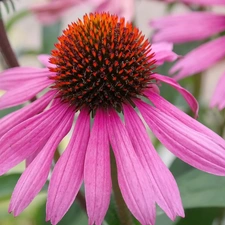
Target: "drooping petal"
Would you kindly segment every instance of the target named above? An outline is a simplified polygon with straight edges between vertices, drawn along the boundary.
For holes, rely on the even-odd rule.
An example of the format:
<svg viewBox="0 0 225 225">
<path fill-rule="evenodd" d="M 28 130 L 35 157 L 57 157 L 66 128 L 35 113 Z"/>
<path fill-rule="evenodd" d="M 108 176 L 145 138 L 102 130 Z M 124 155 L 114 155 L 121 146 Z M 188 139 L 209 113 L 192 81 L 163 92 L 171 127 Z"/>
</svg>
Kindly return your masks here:
<svg viewBox="0 0 225 225">
<path fill-rule="evenodd" d="M 13 128 L 4 135 L 0 140 L 1 151 L 0 152 L 0 176 L 6 172 L 13 167 L 43 147 L 51 135 L 53 131 L 54 131 L 68 109 L 68 107 L 64 105 L 55 105 L 55 106 L 46 111 L 35 116 L 21 123 Z"/>
<path fill-rule="evenodd" d="M 135 152 L 131 142 L 128 134 L 117 113 L 113 110 L 109 110 L 108 114 L 107 123 L 109 137 L 110 141 L 115 157 L 117 166 L 118 180 L 119 186 L 124 199 L 128 207 L 132 213 L 143 225 L 154 224 L 155 218 L 155 206 L 154 204 L 155 200 L 153 194 L 152 186 L 147 176 L 146 172 L 142 166 Z"/>
<path fill-rule="evenodd" d="M 94 124 L 91 133 L 89 141 L 85 158 L 84 176 L 85 190 L 85 194 L 87 207 L 87 211 L 89 219 L 89 225 L 101 225 L 106 213 L 109 206 L 111 190 L 112 189 L 110 167 L 110 149 L 108 135 L 106 127 L 106 118 L 105 113 L 102 109 L 98 109 L 96 114 L 94 118 Z"/>
<path fill-rule="evenodd" d="M 35 79 L 41 79 L 39 78 L 45 79 L 51 75 L 52 75 L 52 71 L 51 73 L 47 68 L 43 69 L 27 67 L 18 67 L 16 68 L 11 68 L 1 72 L 0 79 L 0 89 L 4 90 L 8 90 L 17 88 L 22 85 L 23 85 L 27 82 L 31 81 Z"/>
<path fill-rule="evenodd" d="M 182 43 L 197 40 L 201 40 L 209 37 L 222 31 L 224 31 L 225 27 L 225 22 L 224 24 L 225 17 L 224 15 L 220 15 L 207 12 L 194 12 L 186 14 L 169 16 L 168 16 L 155 20 L 151 21 L 151 26 L 159 30 L 153 35 L 153 42 L 158 42 L 165 41 L 175 43 Z"/>
<path fill-rule="evenodd" d="M 24 102 L 29 100 L 42 90 L 50 85 L 50 84 L 54 81 L 47 78 L 43 79 L 38 79 L 32 80 L 23 84 L 16 88 L 8 91 L 0 98 L 0 109 L 2 109 L 18 105 L 24 103 Z"/>
<path fill-rule="evenodd" d="M 178 187 L 174 178 L 171 173 L 162 161 L 156 152 L 150 140 L 143 124 L 141 120 L 134 110 L 130 105 L 123 105 L 125 121 L 128 132 L 135 150 L 143 166 L 146 171 L 154 189 L 156 201 L 162 209 L 166 212 L 169 217 L 173 220 L 175 219 L 177 215 L 184 217 L 184 213 L 179 192 Z"/>
<path fill-rule="evenodd" d="M 43 111 L 47 106 L 53 98 L 55 94 L 55 91 L 50 91 L 32 103 L 26 106 L 21 109 L 10 114 L 0 119 L 0 125 L 1 129 L 0 130 L 0 137 L 10 130 L 10 129 L 14 127 L 20 123 L 26 120 Z"/>
<path fill-rule="evenodd" d="M 223 36 L 217 39 L 204 44 L 188 53 L 185 57 L 181 59 L 171 68 L 170 73 L 173 74 L 177 72 L 179 72 L 173 77 L 177 80 L 184 78 L 203 71 L 213 65 L 220 60 L 225 56 L 225 37 Z"/>
<path fill-rule="evenodd" d="M 148 97 L 153 104 L 161 111 L 173 117 L 183 123 L 187 126 L 194 130 L 204 134 L 208 136 L 210 139 L 210 137 L 217 143 L 225 149 L 225 144 L 224 139 L 208 128 L 182 111 L 180 110 L 169 102 L 156 93 L 154 92 L 149 92 L 147 97 Z"/>
<path fill-rule="evenodd" d="M 49 66 L 54 67 L 55 65 L 50 63 L 49 60 L 49 58 L 52 56 L 45 54 L 41 54 L 39 55 L 38 56 L 38 60 L 46 67 L 51 67 Z"/>
<path fill-rule="evenodd" d="M 139 109 L 143 117 L 150 128 L 156 136 L 162 143 L 167 148 L 178 157 L 187 163 L 203 171 L 217 175 L 225 175 L 225 148 L 219 143 L 211 137 L 206 135 L 191 128 L 184 123 L 183 123 L 178 119 L 171 116 L 154 107 L 147 104 L 139 100 L 134 100 Z"/>
<path fill-rule="evenodd" d="M 166 42 L 162 42 L 158 43 L 152 44 L 151 49 L 152 47 L 152 52 L 155 52 L 154 59 L 156 59 L 156 65 L 162 65 L 163 63 L 169 61 L 167 62 L 175 61 L 178 57 L 178 55 L 174 52 L 172 51 L 173 47 L 173 44 L 171 43 Z"/>
<path fill-rule="evenodd" d="M 218 107 L 221 111 L 225 106 L 225 72 L 221 77 L 218 82 L 214 93 L 211 101 L 210 106 L 213 107 L 218 106 Z"/>
<path fill-rule="evenodd" d="M 53 225 L 57 224 L 66 213 L 73 202 L 79 190 L 83 180 L 84 164 L 85 156 L 90 133 L 90 122 L 89 113 L 87 109 L 82 109 L 76 123 L 70 142 L 68 146 L 58 161 L 53 171 L 49 186 L 48 193 L 46 212 L 46 220 L 50 220 Z"/>
<path fill-rule="evenodd" d="M 48 177 L 48 176 L 54 155 L 55 150 L 60 142 L 69 131 L 72 125 L 74 113 L 71 108 L 64 116 L 61 121 L 59 121 L 58 125 L 50 137 L 42 150 L 32 162 L 26 169 L 23 173 L 18 182 L 13 192 L 12 197 L 10 202 L 9 211 L 11 212 L 13 211 L 14 216 L 19 215 L 31 202 L 34 198 L 40 191 L 44 185 Z"/>
<path fill-rule="evenodd" d="M 197 101 L 191 93 L 184 88 L 179 85 L 175 80 L 169 77 L 157 74 L 154 74 L 150 76 L 158 81 L 161 81 L 168 84 L 177 90 L 184 98 L 187 102 L 194 113 L 196 118 L 198 115 L 199 106 Z M 147 90 L 145 94 L 148 96 L 148 92 Z"/>
</svg>

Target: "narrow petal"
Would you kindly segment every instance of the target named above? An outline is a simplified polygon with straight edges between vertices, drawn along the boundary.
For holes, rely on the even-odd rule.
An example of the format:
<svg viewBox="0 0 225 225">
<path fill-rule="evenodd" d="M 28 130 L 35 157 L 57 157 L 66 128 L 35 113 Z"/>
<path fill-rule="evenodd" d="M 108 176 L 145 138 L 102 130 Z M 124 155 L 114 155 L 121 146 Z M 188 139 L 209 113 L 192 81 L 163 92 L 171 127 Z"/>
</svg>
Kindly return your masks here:
<svg viewBox="0 0 225 225">
<path fill-rule="evenodd" d="M 217 143 L 225 149 L 225 144 L 224 139 L 208 128 L 182 111 L 163 98 L 159 95 L 153 92 L 149 92 L 148 95 L 148 97 L 153 104 L 161 111 L 173 117 L 183 123 L 187 126 L 194 130 L 204 134 L 211 138 Z"/>
<path fill-rule="evenodd" d="M 151 183 L 150 183 L 146 172 L 142 166 L 135 152 L 127 132 L 118 115 L 114 110 L 110 110 L 107 121 L 108 132 L 110 140 L 111 145 L 114 152 L 115 157 L 117 166 L 118 180 L 119 186 L 124 199 L 128 207 L 132 213 L 143 225 L 154 224 L 155 220 L 155 209 L 153 192 Z"/>
<path fill-rule="evenodd" d="M 0 79 L 0 89 L 4 90 L 8 90 L 16 88 L 18 88 L 18 84 L 23 85 L 27 82 L 35 79 L 39 79 L 41 78 L 45 79 L 51 75 L 52 75 L 52 71 L 51 73 L 48 69 L 44 69 L 25 67 L 16 67 L 18 68 L 13 68 L 5 70 L 6 71 L 1 72 Z"/>
<path fill-rule="evenodd" d="M 55 91 L 50 91 L 32 103 L 26 106 L 21 109 L 10 114 L 4 117 L 0 120 L 0 126 L 1 128 L 0 133 L 0 137 L 17 125 L 26 120 L 43 111 L 54 97 L 55 93 Z"/>
<path fill-rule="evenodd" d="M 85 156 L 90 133 L 90 118 L 88 110 L 83 109 L 80 114 L 77 120 L 70 142 L 68 146 L 58 161 L 53 171 L 48 191 L 47 205 L 46 220 L 50 220 L 53 225 L 57 224 L 62 218 L 68 210 L 74 201 L 77 194 L 83 181 L 84 165 Z"/>
<path fill-rule="evenodd" d="M 225 73 L 224 73 L 219 80 L 214 93 L 211 101 L 210 106 L 213 107 L 218 106 L 218 107 L 221 111 L 225 106 L 225 87 L 224 89 L 225 85 Z"/>
<path fill-rule="evenodd" d="M 171 173 L 162 161 L 156 152 L 150 140 L 143 124 L 141 120 L 135 111 L 132 107 L 128 105 L 123 106 L 126 126 L 133 145 L 136 152 L 143 166 L 146 171 L 153 186 L 155 194 L 156 201 L 162 209 L 166 212 L 170 219 L 174 220 L 177 215 L 184 217 L 184 211 L 183 209 L 179 191 L 175 179 Z"/>
<path fill-rule="evenodd" d="M 112 186 L 111 182 L 110 161 L 109 142 L 108 135 L 106 127 L 106 117 L 103 110 L 99 109 L 96 114 L 94 118 L 94 124 L 91 132 L 90 139 L 88 144 L 87 151 L 85 158 L 84 176 L 85 190 L 85 194 L 87 206 L 87 211 L 89 219 L 89 225 L 94 225 L 92 224 L 101 225 L 102 223 L 110 203 L 110 197 Z"/>
<path fill-rule="evenodd" d="M 58 124 L 58 125 L 48 140 L 44 147 L 41 151 L 33 161 L 26 169 L 23 173 L 18 182 L 13 192 L 12 197 L 10 202 L 9 211 L 11 212 L 13 211 L 14 216 L 19 215 L 31 202 L 34 198 L 41 190 L 47 180 L 50 169 L 54 155 L 55 150 L 60 142 L 69 131 L 72 125 L 74 113 L 73 110 L 69 110 L 62 119 Z"/>
<path fill-rule="evenodd" d="M 201 40 L 209 37 L 222 31 L 224 31 L 225 27 L 225 22 L 224 24 L 225 17 L 224 15 L 220 15 L 207 12 L 195 12 L 186 14 L 179 15 L 167 16 L 160 19 L 154 20 L 151 22 L 151 26 L 152 26 L 158 30 L 153 37 L 153 42 L 158 42 L 165 41 L 175 43 L 182 43 L 190 41 Z"/>
<path fill-rule="evenodd" d="M 175 61 L 178 57 L 178 55 L 172 51 L 173 47 L 173 44 L 171 43 L 165 42 L 162 42 L 158 43 L 152 44 L 152 52 L 156 53 L 155 54 L 154 58 L 156 59 L 156 65 L 162 65 L 163 63 L 169 61 L 167 62 Z"/>
<path fill-rule="evenodd" d="M 174 77 L 176 80 L 181 79 L 185 77 L 190 76 L 203 71 L 213 65 L 220 60 L 225 56 L 225 37 L 223 36 L 217 39 L 204 44 L 188 53 L 185 57 L 181 59 L 171 68 L 170 73 L 173 74 L 177 72 L 178 72 Z"/>
<path fill-rule="evenodd" d="M 50 109 L 27 120 L 21 123 L 13 128 L 3 136 L 0 140 L 1 151 L 0 152 L 0 176 L 6 172 L 13 167 L 22 161 L 27 158 L 39 149 L 43 147 L 53 132 L 56 128 L 59 122 L 63 117 L 65 113 L 68 109 L 68 107 L 64 105 L 60 106 L 61 105 L 56 105 Z"/>
<path fill-rule="evenodd" d="M 43 79 L 37 79 L 27 82 L 24 84 L 14 89 L 12 89 L 6 92 L 0 99 L 0 109 L 8 108 L 14 106 L 24 103 L 24 102 L 29 100 L 42 90 L 50 85 L 50 84 L 54 81 L 47 78 Z"/>
<path fill-rule="evenodd" d="M 52 56 L 45 54 L 40 54 L 42 55 L 38 55 L 38 60 L 46 67 L 51 67 L 49 66 L 54 67 L 54 65 L 49 62 L 49 58 Z"/>
<path fill-rule="evenodd" d="M 150 128 L 156 136 L 162 143 L 167 148 L 178 157 L 182 160 L 191 165 L 203 171 L 217 175 L 225 175 L 225 148 L 218 143 L 212 138 L 191 128 L 183 123 L 178 119 L 168 115 L 160 110 L 149 105 L 139 100 L 134 100 L 146 122 Z"/>
<path fill-rule="evenodd" d="M 198 115 L 199 106 L 197 101 L 191 93 L 184 88 L 179 85 L 175 80 L 169 77 L 157 74 L 154 74 L 150 76 L 158 81 L 161 81 L 168 84 L 177 90 L 184 98 L 189 105 L 191 109 L 194 113 L 196 118 Z M 148 96 L 148 92 L 147 90 L 145 94 Z"/>
</svg>

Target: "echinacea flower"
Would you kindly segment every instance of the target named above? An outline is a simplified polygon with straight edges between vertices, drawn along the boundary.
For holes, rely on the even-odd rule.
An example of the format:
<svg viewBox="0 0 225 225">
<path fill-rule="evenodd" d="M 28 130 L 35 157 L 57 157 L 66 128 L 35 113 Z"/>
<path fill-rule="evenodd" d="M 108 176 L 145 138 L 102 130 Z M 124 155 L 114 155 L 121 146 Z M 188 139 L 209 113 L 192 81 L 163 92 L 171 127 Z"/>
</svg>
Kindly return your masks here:
<svg viewBox="0 0 225 225">
<path fill-rule="evenodd" d="M 181 15 L 177 15 L 167 16 L 151 22 L 151 24 L 157 31 L 153 38 L 154 42 L 168 41 L 174 43 L 182 43 L 199 40 L 204 40 L 212 36 L 220 33 L 225 31 L 225 15 L 221 14 L 217 14 L 210 12 L 192 12 L 185 14 Z M 198 73 L 203 71 L 207 69 L 225 57 L 225 36 L 223 35 L 201 45 L 190 52 L 182 58 L 171 68 L 170 72 L 174 77 L 174 79 L 178 80 Z M 215 91 L 211 100 L 210 106 L 213 107 L 217 106 L 220 110 L 225 108 L 225 72 L 224 72 L 217 84 Z M 225 7 L 225 1 L 220 1 L 221 3 L 223 2 Z M 219 2 L 215 0 L 215 4 Z"/>
<path fill-rule="evenodd" d="M 0 88 L 7 91 L 0 99 L 0 109 L 6 108 L 24 103 L 32 98 L 44 89 L 48 88 L 44 94 L 36 100 L 19 110 L 8 115 L 0 120 L 0 171 L 1 175 L 22 161 L 27 160 L 27 167 L 21 176 L 13 192 L 9 209 L 16 216 L 26 208 L 42 188 L 48 177 L 56 148 L 65 135 L 69 132 L 73 123 L 74 115 L 78 115 L 70 141 L 68 145 L 54 167 L 49 186 L 47 200 L 47 219 L 53 224 L 57 224 L 65 214 L 75 199 L 83 181 L 84 181 L 87 210 L 90 225 L 101 225 L 109 205 L 111 192 L 110 159 L 110 145 L 116 160 L 119 186 L 123 197 L 129 209 L 133 214 L 143 225 L 154 224 L 155 218 L 155 201 L 173 221 L 177 215 L 183 217 L 184 213 L 178 188 L 175 180 L 156 152 L 148 136 L 146 129 L 135 108 L 139 110 L 148 125 L 158 139 L 172 152 L 184 161 L 201 170 L 218 175 L 225 175 L 225 141 L 219 136 L 184 113 L 160 96 L 157 84 L 162 81 L 170 85 L 180 92 L 197 115 L 198 104 L 191 94 L 170 78 L 151 72 L 158 55 L 161 62 L 163 54 L 166 60 L 171 60 L 169 49 L 169 44 L 166 51 L 156 47 L 162 54 L 152 52 L 150 43 L 138 29 L 124 19 L 108 13 L 96 13 L 85 15 L 83 19 L 69 25 L 55 46 L 51 57 L 41 56 L 40 59 L 48 68 L 37 69 L 28 67 L 8 69 L 0 74 Z M 94 119 L 91 127 L 91 118 Z M 151 101 L 150 105 L 145 100 Z"/>
<path fill-rule="evenodd" d="M 35 14 L 40 22 L 46 25 L 51 24 L 55 22 L 61 18 L 65 12 L 67 10 L 76 5 L 80 4 L 82 2 L 79 0 L 52 0 L 49 2 L 35 5 L 31 7 L 31 11 Z"/>
</svg>

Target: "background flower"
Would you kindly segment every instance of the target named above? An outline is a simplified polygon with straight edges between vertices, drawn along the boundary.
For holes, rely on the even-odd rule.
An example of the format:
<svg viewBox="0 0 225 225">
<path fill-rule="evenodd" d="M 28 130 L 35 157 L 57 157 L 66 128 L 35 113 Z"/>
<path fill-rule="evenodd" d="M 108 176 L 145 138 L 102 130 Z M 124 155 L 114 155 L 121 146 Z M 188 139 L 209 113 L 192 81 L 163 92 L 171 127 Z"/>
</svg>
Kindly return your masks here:
<svg viewBox="0 0 225 225">
<path fill-rule="evenodd" d="M 223 14 L 217 14 L 209 12 L 192 12 L 187 14 L 181 15 L 175 15 L 162 18 L 161 19 L 152 21 L 151 24 L 157 31 L 153 38 L 153 41 L 169 41 L 173 43 L 182 43 L 199 40 L 204 40 L 225 30 L 225 25 L 224 21 L 225 17 Z M 174 78 L 178 80 L 201 72 L 207 69 L 216 63 L 220 60 L 224 58 L 225 54 L 224 48 L 221 46 L 225 46 L 225 37 L 222 36 L 203 44 L 197 48 L 188 53 L 185 57 L 180 59 L 170 70 L 170 73 L 174 75 Z M 225 75 L 224 73 L 218 83 L 210 104 L 211 107 L 217 106 L 221 111 L 225 106 L 225 92 L 224 85 Z"/>
</svg>

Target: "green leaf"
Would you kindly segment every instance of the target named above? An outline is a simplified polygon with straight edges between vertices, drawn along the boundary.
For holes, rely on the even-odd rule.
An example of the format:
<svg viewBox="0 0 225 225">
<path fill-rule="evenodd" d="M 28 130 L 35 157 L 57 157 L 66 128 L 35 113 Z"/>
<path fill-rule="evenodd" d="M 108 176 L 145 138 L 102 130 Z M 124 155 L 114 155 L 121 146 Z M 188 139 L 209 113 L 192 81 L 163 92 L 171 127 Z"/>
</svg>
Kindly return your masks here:
<svg viewBox="0 0 225 225">
<path fill-rule="evenodd" d="M 223 213 L 223 208 L 197 208 L 193 209 L 189 209 L 185 210 L 185 218 L 181 218 L 177 223 L 174 224 L 178 225 L 212 225 L 214 220 L 217 218 L 221 217 Z"/>
<path fill-rule="evenodd" d="M 198 170 L 193 169 L 189 172 L 179 177 L 177 181 L 179 187 L 184 208 L 186 209 L 188 208 L 211 207 L 225 207 L 225 177 L 221 177 L 208 174 Z"/>
<path fill-rule="evenodd" d="M 179 159 L 180 158 L 176 158 L 173 162 L 171 166 L 170 165 L 170 170 L 174 176 L 175 178 L 180 176 L 187 172 L 188 172 L 193 169 L 194 169 L 193 167 Z"/>
<path fill-rule="evenodd" d="M 16 106 L 11 108 L 5 109 L 0 111 L 0 118 L 1 118 L 21 108 L 22 108 L 22 105 L 18 106 Z"/>
<path fill-rule="evenodd" d="M 4 175 L 0 177 L 0 185 L 1 183 L 0 190 L 0 201 L 3 200 L 10 198 L 10 197 L 17 182 L 21 174 L 11 174 L 7 175 Z"/>
<path fill-rule="evenodd" d="M 60 35 L 61 31 L 61 21 L 58 22 L 52 25 L 47 26 L 43 26 L 42 29 L 42 53 L 50 54 L 52 49 L 54 48 L 54 43 L 58 42 L 57 41 L 57 37 Z"/>
</svg>

